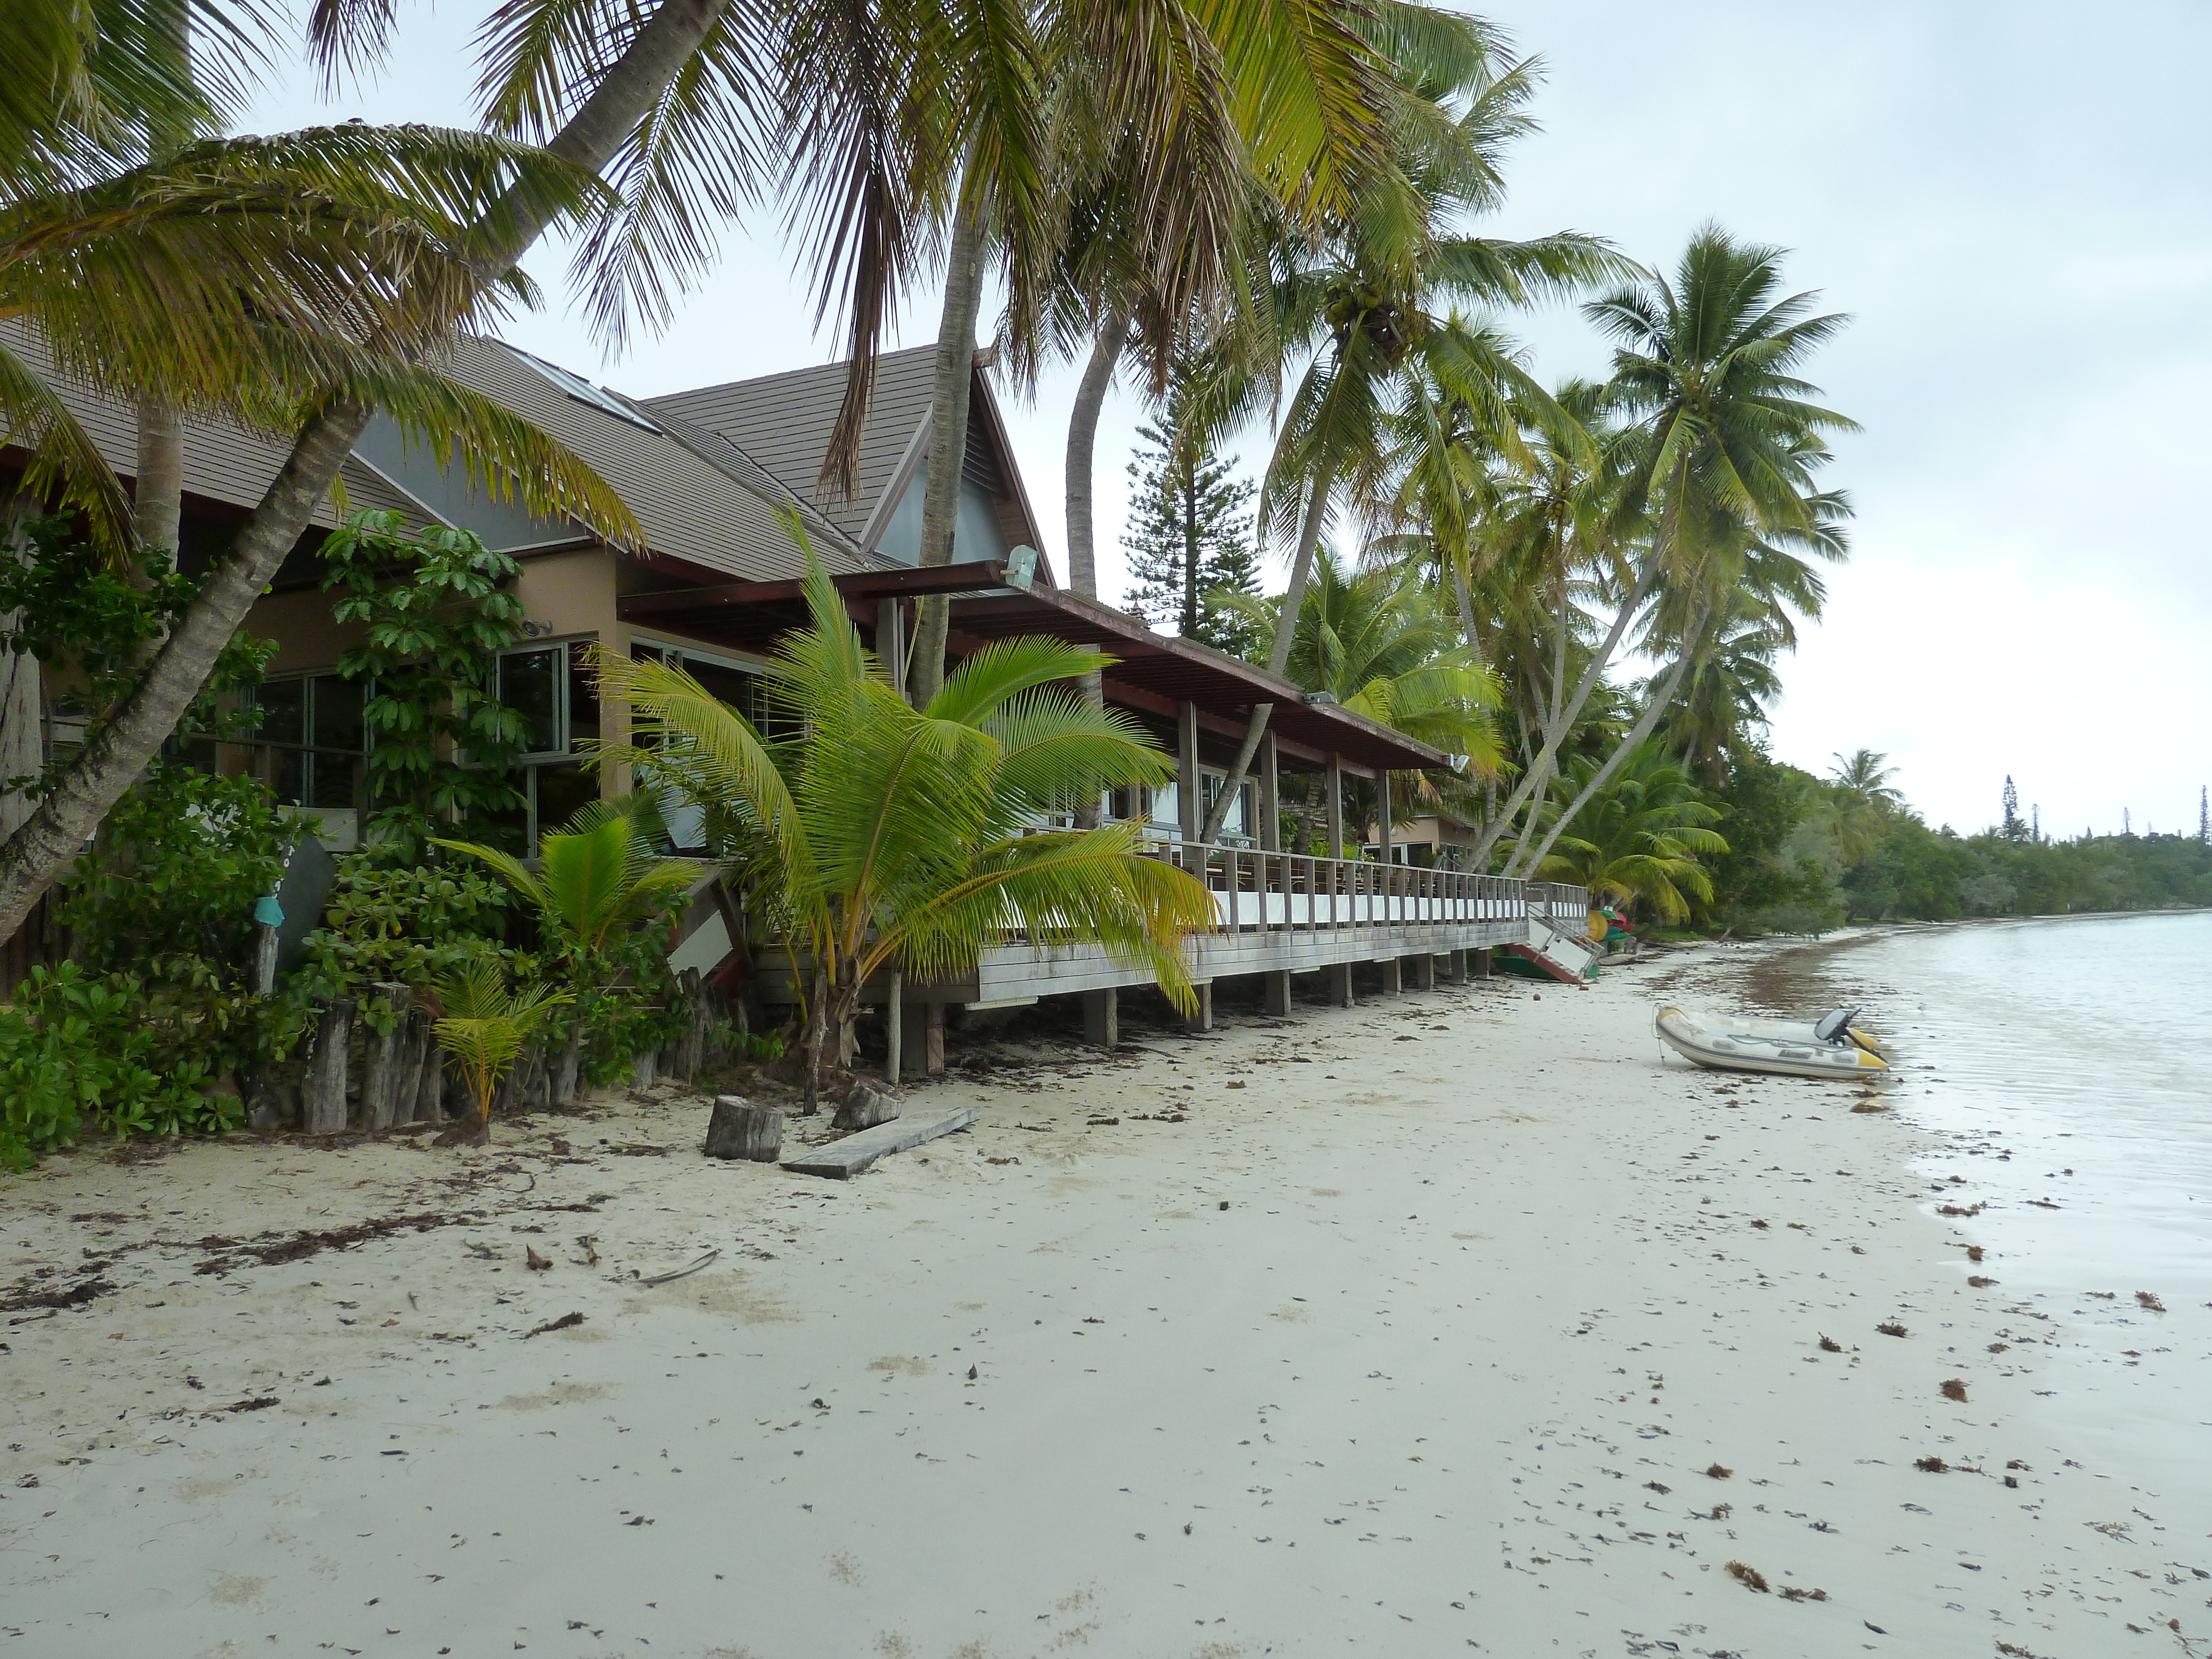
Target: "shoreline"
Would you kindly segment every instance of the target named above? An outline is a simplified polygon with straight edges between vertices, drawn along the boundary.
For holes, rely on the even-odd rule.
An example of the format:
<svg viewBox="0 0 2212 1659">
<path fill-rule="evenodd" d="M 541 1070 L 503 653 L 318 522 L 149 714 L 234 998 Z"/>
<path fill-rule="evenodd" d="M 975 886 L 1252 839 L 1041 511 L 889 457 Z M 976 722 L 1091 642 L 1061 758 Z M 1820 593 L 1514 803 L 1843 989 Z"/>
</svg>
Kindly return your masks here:
<svg viewBox="0 0 2212 1659">
<path fill-rule="evenodd" d="M 981 1107 L 979 1125 L 842 1184 L 698 1157 L 704 1105 L 622 1100 L 497 1126 L 483 1152 L 435 1152 L 408 1142 L 191 1146 L 140 1164 L 80 1152 L 0 1185 L 11 1269 L 91 1261 L 114 1291 L 0 1329 L 13 1412 L 0 1472 L 9 1650 L 26 1654 L 308 1652 L 739 1656 L 1233 1655 L 1353 1650 L 1772 1656 L 2103 1653 L 2201 1607 L 2200 1561 L 2155 1530 L 2158 1503 L 2052 1438 L 2034 1414 L 2048 1316 L 1968 1280 L 1963 1234 L 1923 1209 L 1939 1136 L 1827 1084 L 1698 1073 L 1662 1060 L 1648 1024 L 1654 998 L 1733 995 L 1732 974 L 1797 945 L 1679 947 L 1581 990 L 1500 979 L 1145 1040 L 1122 1058 L 1042 1056 L 1024 1073 L 948 1080 L 917 1099 Z M 254 1236 L 398 1222 L 364 1237 L 271 1261 Z"/>
</svg>

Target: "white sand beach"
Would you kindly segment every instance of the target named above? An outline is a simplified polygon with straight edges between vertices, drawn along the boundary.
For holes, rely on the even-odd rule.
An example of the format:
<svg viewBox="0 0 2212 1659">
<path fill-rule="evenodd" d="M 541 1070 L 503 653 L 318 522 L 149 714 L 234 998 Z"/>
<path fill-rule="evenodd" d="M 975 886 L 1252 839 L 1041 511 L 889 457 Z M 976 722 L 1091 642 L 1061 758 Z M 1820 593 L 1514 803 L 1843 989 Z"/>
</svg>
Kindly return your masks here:
<svg viewBox="0 0 2212 1659">
<path fill-rule="evenodd" d="M 8 1291 L 113 1285 L 80 1308 L 0 1317 L 9 1415 L 0 1458 L 0 1654 L 887 1657 L 1306 1655 L 2035 1656 L 2203 1653 L 2212 1554 L 2146 1492 L 2034 1426 L 2033 1393 L 2063 1322 L 2007 1299 L 2002 1260 L 1972 1267 L 1936 1202 L 1972 1203 L 1934 1137 L 1833 1085 L 1722 1079 L 1662 1058 L 1649 1026 L 1654 995 L 1709 996 L 1710 949 L 1571 988 L 1496 981 L 1161 1037 L 1118 1058 L 935 1085 L 917 1098 L 980 1104 L 981 1123 L 842 1184 L 699 1156 L 704 1105 L 650 1098 L 501 1125 L 482 1153 L 410 1142 L 206 1145 L 131 1164 L 87 1151 L 0 1183 Z M 423 1222 L 283 1261 L 253 1255 L 290 1235 L 416 1216 Z"/>
</svg>

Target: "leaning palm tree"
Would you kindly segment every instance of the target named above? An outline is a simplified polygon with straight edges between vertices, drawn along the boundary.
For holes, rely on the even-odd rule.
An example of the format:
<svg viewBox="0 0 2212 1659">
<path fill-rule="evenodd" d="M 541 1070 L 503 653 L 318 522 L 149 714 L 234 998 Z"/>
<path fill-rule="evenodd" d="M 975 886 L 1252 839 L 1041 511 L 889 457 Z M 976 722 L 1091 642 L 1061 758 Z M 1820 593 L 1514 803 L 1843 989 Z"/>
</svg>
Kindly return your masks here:
<svg viewBox="0 0 2212 1659">
<path fill-rule="evenodd" d="M 984 951 L 1017 928 L 1039 944 L 1099 942 L 1116 958 L 1142 964 L 1180 1007 L 1195 1006 L 1183 940 L 1212 919 L 1210 896 L 1188 873 L 1139 854 L 1136 823 L 1063 833 L 1040 830 L 1050 812 L 1104 787 L 1164 783 L 1173 768 L 1125 715 L 1091 707 L 1064 684 L 1111 660 L 1045 638 L 994 642 L 963 661 L 923 708 L 913 708 L 862 645 L 832 581 L 802 540 L 811 627 L 784 640 L 767 673 L 767 692 L 776 708 L 805 714 L 793 736 L 773 739 L 677 669 L 600 652 L 596 659 L 602 690 L 632 709 L 632 741 L 604 750 L 649 785 L 672 790 L 704 808 L 710 837 L 735 872 L 770 875 L 771 912 L 804 1002 L 805 1110 L 816 1109 L 828 1037 L 849 1024 L 867 979 L 882 969 L 928 981 L 971 970 Z"/>
<path fill-rule="evenodd" d="M 1513 343 L 1484 317 L 1459 308 L 1518 307 L 1618 274 L 1624 265 L 1601 240 L 1568 231 L 1520 242 L 1462 233 L 1460 220 L 1493 210 L 1503 201 L 1502 150 L 1532 126 L 1523 107 L 1535 88 L 1536 65 L 1528 61 L 1501 69 L 1486 58 L 1455 84 L 1424 83 L 1401 89 L 1394 170 L 1320 239 L 1285 235 L 1277 240 L 1276 330 L 1287 351 L 1312 354 L 1286 400 L 1261 499 L 1262 526 L 1293 545 L 1289 581 L 1267 666 L 1282 673 L 1314 558 L 1340 484 L 1369 503 L 1388 498 L 1392 411 L 1407 396 L 1409 378 L 1435 387 L 1481 430 L 1490 447 L 1517 453 L 1522 416 L 1567 425 L 1547 392 L 1528 374 Z M 1211 840 L 1249 770 L 1271 713 L 1265 702 L 1257 705 L 1201 838 Z"/>
<path fill-rule="evenodd" d="M 562 830 L 541 835 L 536 870 L 496 848 L 441 839 L 434 844 L 487 863 L 538 915 L 544 944 L 567 980 L 579 1012 L 552 1068 L 550 1091 L 554 1105 L 567 1105 L 575 1096 L 590 1015 L 616 970 L 610 951 L 621 938 L 665 915 L 674 901 L 699 881 L 702 872 L 692 860 L 660 858 L 654 850 L 666 837 L 651 796 L 635 793 L 617 799 L 592 803 L 579 811 Z"/>
<path fill-rule="evenodd" d="M 455 970 L 436 982 L 435 995 L 441 1012 L 433 1027 L 439 1043 L 459 1064 L 476 1107 L 474 1120 L 447 1133 L 453 1142 L 480 1145 L 489 1139 L 489 1110 L 501 1083 L 552 1010 L 570 1001 L 569 994 L 533 984 L 510 988 L 496 964 L 480 959 Z"/>
<path fill-rule="evenodd" d="M 1782 690 L 1774 661 L 1787 648 L 1782 633 L 1756 605 L 1740 602 L 1712 625 L 1656 731 L 1659 740 L 1705 783 L 1717 787 L 1726 782 L 1732 764 L 1750 751 L 1756 732 L 1768 724 L 1767 707 Z M 1656 689 L 1656 678 L 1644 687 L 1647 696 Z"/>
<path fill-rule="evenodd" d="M 1632 453 L 1613 514 L 1638 528 L 1644 545 L 1607 636 L 1569 702 L 1571 724 L 1649 596 L 1668 584 L 1698 595 L 1674 633 L 1681 647 L 1673 670 L 1615 757 L 1616 763 L 1642 742 L 1667 706 L 1731 579 L 1717 564 L 1741 557 L 1761 540 L 1793 537 L 1819 544 L 1835 533 L 1814 476 L 1827 458 L 1823 435 L 1856 428 L 1849 419 L 1812 401 L 1818 389 L 1798 377 L 1806 359 L 1848 320 L 1838 314 L 1812 314 L 1815 295 L 1783 293 L 1778 248 L 1737 242 L 1713 224 L 1694 234 L 1672 280 L 1653 274 L 1584 307 L 1588 315 L 1618 341 L 1608 393 L 1626 421 Z M 1611 771 L 1601 765 L 1553 827 L 1554 839 Z M 1520 861 L 1524 871 L 1541 862 L 1550 844 L 1540 842 Z M 1565 732 L 1547 741 L 1546 766 Z"/>
<path fill-rule="evenodd" d="M 1662 921 L 1679 921 L 1688 913 L 1687 896 L 1711 902 L 1711 879 L 1697 858 L 1729 851 L 1726 841 L 1710 827 L 1722 813 L 1700 798 L 1688 769 L 1656 744 L 1638 744 L 1595 790 L 1576 821 L 1575 833 L 1563 836 L 1537 869 L 1538 878 L 1577 883 L 1595 897 L 1645 901 Z M 1571 785 L 1587 785 L 1601 768 L 1585 760 L 1566 769 Z"/>
</svg>

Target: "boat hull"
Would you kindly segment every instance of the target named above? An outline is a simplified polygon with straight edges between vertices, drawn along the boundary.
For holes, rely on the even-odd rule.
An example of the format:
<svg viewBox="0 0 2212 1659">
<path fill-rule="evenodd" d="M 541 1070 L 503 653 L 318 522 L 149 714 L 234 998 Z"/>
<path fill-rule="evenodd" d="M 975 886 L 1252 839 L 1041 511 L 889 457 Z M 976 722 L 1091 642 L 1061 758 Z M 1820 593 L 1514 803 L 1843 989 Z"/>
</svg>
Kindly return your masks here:
<svg viewBox="0 0 2212 1659">
<path fill-rule="evenodd" d="M 1762 1021 L 1758 1030 L 1726 1028 L 1700 1022 L 1677 1006 L 1661 1008 L 1655 1020 L 1655 1030 L 1668 1047 L 1700 1066 L 1711 1069 L 1824 1079 L 1864 1079 L 1885 1075 L 1889 1067 L 1881 1055 L 1859 1042 L 1825 1043 L 1812 1036 L 1809 1027 L 1780 1028 Z"/>
</svg>

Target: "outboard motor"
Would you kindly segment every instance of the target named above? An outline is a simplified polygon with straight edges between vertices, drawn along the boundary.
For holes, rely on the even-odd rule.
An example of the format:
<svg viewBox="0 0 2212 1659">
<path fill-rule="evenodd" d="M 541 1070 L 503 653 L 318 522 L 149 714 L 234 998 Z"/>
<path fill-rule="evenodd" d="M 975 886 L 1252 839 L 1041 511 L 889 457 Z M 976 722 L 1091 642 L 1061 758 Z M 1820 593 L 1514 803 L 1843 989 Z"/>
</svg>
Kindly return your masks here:
<svg viewBox="0 0 2212 1659">
<path fill-rule="evenodd" d="M 1817 1039 L 1826 1043 L 1844 1044 L 1850 1041 L 1849 1035 L 1850 1029 L 1859 1011 L 1856 1008 L 1833 1010 L 1820 1018 L 1814 1027 Z"/>
</svg>

